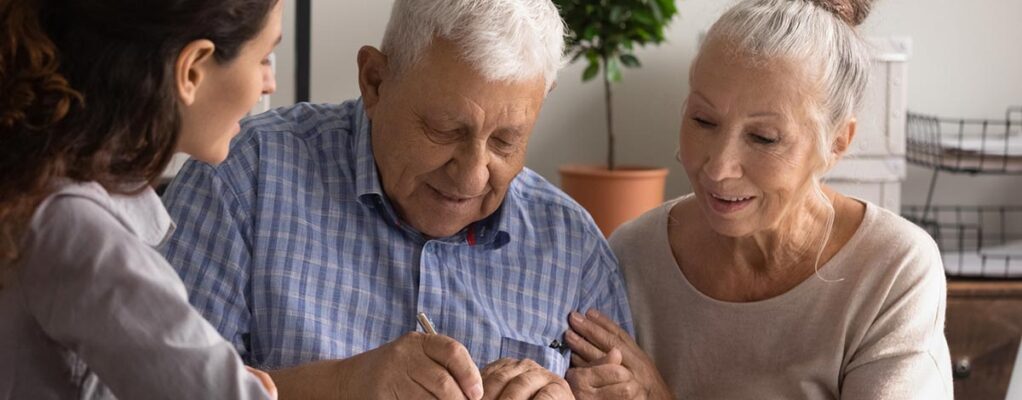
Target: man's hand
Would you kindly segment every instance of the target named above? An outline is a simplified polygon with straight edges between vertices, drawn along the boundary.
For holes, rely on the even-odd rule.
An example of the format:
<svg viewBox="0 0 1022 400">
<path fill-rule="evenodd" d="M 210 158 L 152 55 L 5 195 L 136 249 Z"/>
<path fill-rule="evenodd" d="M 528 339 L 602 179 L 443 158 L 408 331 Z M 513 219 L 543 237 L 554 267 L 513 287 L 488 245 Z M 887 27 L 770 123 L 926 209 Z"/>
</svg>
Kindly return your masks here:
<svg viewBox="0 0 1022 400">
<path fill-rule="evenodd" d="M 363 372 L 360 376 L 352 376 L 348 383 L 359 388 L 358 392 L 365 394 L 357 398 L 392 399 L 427 398 L 479 400 L 483 394 L 483 385 L 480 373 L 465 347 L 450 337 L 439 335 L 431 335 L 413 332 L 379 348 L 349 359 L 349 361 L 362 363 L 357 369 Z"/>
<path fill-rule="evenodd" d="M 412 332 L 380 347 L 344 360 L 313 363 L 286 370 L 274 371 L 272 375 L 281 393 L 281 399 L 297 398 L 304 399 L 318 398 L 383 399 L 457 399 L 480 400 L 483 395 L 483 381 L 477 367 L 464 346 L 450 337 Z"/>
<path fill-rule="evenodd" d="M 574 399 L 570 388 L 565 380 L 531 360 L 517 360 L 504 358 L 487 365 L 482 371 L 484 394 L 483 399 L 488 400 L 496 399 L 521 400 L 535 399 L 540 400 L 549 400 Z"/>
</svg>

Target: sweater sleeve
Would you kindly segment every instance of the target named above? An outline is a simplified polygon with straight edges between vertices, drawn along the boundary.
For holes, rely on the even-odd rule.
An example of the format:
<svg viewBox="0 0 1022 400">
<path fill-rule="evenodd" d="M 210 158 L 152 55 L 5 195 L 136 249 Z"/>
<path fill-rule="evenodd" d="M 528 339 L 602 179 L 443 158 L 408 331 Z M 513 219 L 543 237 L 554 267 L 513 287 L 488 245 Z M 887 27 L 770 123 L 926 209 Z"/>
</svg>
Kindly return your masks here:
<svg viewBox="0 0 1022 400">
<path fill-rule="evenodd" d="M 886 296 L 879 311 L 867 330 L 862 342 L 843 372 L 840 399 L 953 399 L 949 349 L 944 333 L 946 302 L 946 281 L 939 251 L 934 241 L 922 232 L 916 233 L 906 254 L 894 257 L 892 263 L 900 269 L 885 293 L 873 293 L 869 295 Z"/>
</svg>

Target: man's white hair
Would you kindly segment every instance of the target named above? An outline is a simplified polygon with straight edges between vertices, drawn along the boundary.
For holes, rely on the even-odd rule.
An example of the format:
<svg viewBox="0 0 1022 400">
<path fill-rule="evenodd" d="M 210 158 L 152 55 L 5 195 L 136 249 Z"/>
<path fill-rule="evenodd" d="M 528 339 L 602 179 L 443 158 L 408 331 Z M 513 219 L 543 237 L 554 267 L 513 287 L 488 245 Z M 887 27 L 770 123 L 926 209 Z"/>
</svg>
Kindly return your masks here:
<svg viewBox="0 0 1022 400">
<path fill-rule="evenodd" d="M 555 5 L 549 0 L 396 0 L 380 50 L 387 56 L 391 70 L 400 73 L 420 60 L 424 51 L 436 36 L 451 41 L 461 50 L 462 59 L 488 79 L 496 81 L 521 81 L 535 78 L 542 73 L 548 90 L 554 81 L 558 70 L 563 66 L 564 24 Z"/>
</svg>

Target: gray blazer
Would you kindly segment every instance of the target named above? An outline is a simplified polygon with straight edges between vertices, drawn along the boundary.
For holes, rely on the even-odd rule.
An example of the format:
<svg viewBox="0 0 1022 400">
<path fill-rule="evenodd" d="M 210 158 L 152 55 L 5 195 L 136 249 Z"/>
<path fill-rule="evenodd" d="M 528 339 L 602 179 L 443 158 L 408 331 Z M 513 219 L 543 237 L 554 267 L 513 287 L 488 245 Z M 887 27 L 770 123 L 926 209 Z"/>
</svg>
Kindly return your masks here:
<svg viewBox="0 0 1022 400">
<path fill-rule="evenodd" d="M 185 288 L 173 269 L 155 249 L 174 228 L 157 195 L 150 188 L 137 196 L 111 196 L 98 183 L 65 184 L 37 208 L 23 241 L 21 258 L 0 294 L 0 399 L 255 399 L 270 398 L 256 378 L 245 371 L 242 361 L 229 343 L 189 305 Z"/>
</svg>

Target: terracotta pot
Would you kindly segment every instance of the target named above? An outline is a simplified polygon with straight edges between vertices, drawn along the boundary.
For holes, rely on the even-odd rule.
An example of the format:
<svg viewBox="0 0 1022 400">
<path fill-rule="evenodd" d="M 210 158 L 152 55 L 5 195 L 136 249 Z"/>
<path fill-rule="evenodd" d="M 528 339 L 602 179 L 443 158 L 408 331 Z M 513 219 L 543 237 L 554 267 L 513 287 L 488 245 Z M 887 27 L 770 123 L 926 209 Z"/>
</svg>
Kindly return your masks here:
<svg viewBox="0 0 1022 400">
<path fill-rule="evenodd" d="M 658 168 L 627 166 L 620 166 L 614 170 L 609 170 L 604 166 L 566 165 L 559 168 L 562 189 L 590 212 L 604 235 L 609 236 L 620 225 L 663 203 L 665 182 L 668 172 L 667 168 Z"/>
</svg>

